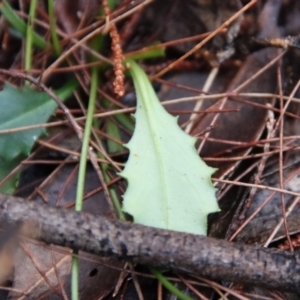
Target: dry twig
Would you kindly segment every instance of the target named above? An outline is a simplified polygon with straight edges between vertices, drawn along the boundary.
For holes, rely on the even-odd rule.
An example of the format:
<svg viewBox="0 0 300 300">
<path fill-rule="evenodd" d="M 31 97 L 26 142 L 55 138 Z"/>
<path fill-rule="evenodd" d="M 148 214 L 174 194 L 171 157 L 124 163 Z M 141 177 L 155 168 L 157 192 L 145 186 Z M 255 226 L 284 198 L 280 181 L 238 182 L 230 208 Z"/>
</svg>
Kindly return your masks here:
<svg viewBox="0 0 300 300">
<path fill-rule="evenodd" d="M 23 199 L 0 193 L 0 222 L 5 220 L 13 224 L 25 220 L 36 223 L 33 227 L 37 239 L 44 242 L 73 248 L 96 254 L 109 256 L 133 262 L 197 274 L 220 280 L 248 283 L 269 288 L 293 291 L 297 291 L 300 283 L 300 258 L 299 254 L 232 243 L 201 236 L 147 227 L 135 224 L 126 223 L 89 214 L 81 213 L 27 201 Z"/>
</svg>

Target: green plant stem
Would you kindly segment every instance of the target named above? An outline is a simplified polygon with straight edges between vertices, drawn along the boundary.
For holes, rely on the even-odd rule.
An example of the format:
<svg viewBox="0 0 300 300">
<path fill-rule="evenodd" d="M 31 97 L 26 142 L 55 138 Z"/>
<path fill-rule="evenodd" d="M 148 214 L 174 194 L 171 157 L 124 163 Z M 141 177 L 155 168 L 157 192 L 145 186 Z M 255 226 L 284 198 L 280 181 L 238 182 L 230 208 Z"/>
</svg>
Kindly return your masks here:
<svg viewBox="0 0 300 300">
<path fill-rule="evenodd" d="M 92 129 L 93 117 L 97 95 L 97 87 L 99 82 L 98 73 L 99 69 L 95 67 L 92 69 L 90 93 L 88 109 L 85 127 L 84 136 L 81 153 L 79 168 L 78 181 L 76 197 L 75 210 L 80 212 L 82 209 L 83 203 L 84 187 L 86 170 L 86 166 L 88 153 L 89 141 Z M 79 261 L 77 257 L 73 257 L 72 261 L 71 292 L 72 300 L 79 300 Z M 103 46 L 104 40 L 103 36 L 99 36 L 100 43 L 96 44 L 96 41 L 93 48 L 98 48 L 99 51 Z M 114 2 L 117 0 L 109 0 L 109 6 L 110 2 Z M 77 254 L 74 250 L 74 254 Z"/>
<path fill-rule="evenodd" d="M 154 268 L 150 268 L 149 266 L 149 269 L 154 276 L 160 281 L 163 286 L 180 299 L 183 300 L 193 300 L 193 299 L 186 295 L 178 289 L 169 281 L 163 276 L 161 272 Z"/>
<path fill-rule="evenodd" d="M 122 209 L 121 204 L 119 200 L 118 196 L 114 188 L 109 188 L 110 194 L 114 204 L 116 211 L 117 211 L 118 217 L 121 221 L 126 221 L 126 217 Z"/>
<path fill-rule="evenodd" d="M 120 134 L 119 129 L 116 123 L 110 120 L 108 120 L 106 126 L 106 132 L 108 135 L 118 139 L 119 141 L 120 139 Z M 108 139 L 107 144 L 108 152 L 111 154 L 119 152 L 123 150 L 123 146 L 119 143 L 117 143 L 114 141 L 110 139 Z"/>
<path fill-rule="evenodd" d="M 152 49 L 146 50 L 146 48 L 144 52 L 143 52 L 130 55 L 130 53 L 126 55 L 125 53 L 126 60 L 127 59 L 138 60 L 142 59 L 146 59 L 161 58 L 165 56 L 165 50 L 162 46 L 162 48 Z"/>
<path fill-rule="evenodd" d="M 114 188 L 113 187 L 109 187 L 108 189 L 112 200 L 113 204 L 118 216 L 119 220 L 124 221 L 126 221 L 126 217 L 122 209 L 121 204 L 119 200 L 119 198 Z M 102 163 L 101 166 L 102 171 L 105 182 L 109 182 L 111 179 L 108 173 L 109 165 L 104 163 Z M 104 157 L 100 152 L 100 158 L 104 158 Z"/>
<path fill-rule="evenodd" d="M 114 188 L 115 187 L 108 187 L 108 190 L 115 209 L 119 219 L 123 221 L 127 221 L 124 213 L 122 210 L 121 204 L 119 200 L 119 198 Z M 103 173 L 104 180 L 107 184 L 111 179 L 109 175 L 109 165 L 105 163 L 101 163 L 100 166 Z M 111 135 L 118 140 L 121 140 L 120 136 L 119 129 L 115 128 L 114 132 L 106 132 Z M 108 107 L 109 101 L 106 99 L 104 99 L 103 104 L 104 107 Z M 101 154 L 101 153 L 97 153 L 99 158 L 105 159 L 104 155 Z"/>
<path fill-rule="evenodd" d="M 71 294 L 72 300 L 79 300 L 79 261 L 78 257 L 73 256 L 72 260 L 71 279 L 72 284 L 71 285 Z M 78 251 L 73 251 L 73 253 L 78 255 Z"/>
<path fill-rule="evenodd" d="M 29 12 L 27 28 L 26 35 L 25 54 L 25 70 L 27 71 L 31 69 L 32 61 L 32 51 L 33 45 L 34 21 L 36 13 L 37 4 L 37 0 L 31 0 Z"/>
<path fill-rule="evenodd" d="M 53 45 L 56 55 L 59 56 L 62 52 L 61 45 L 60 45 L 58 36 L 56 30 L 56 20 L 54 14 L 54 0 L 48 0 L 48 8 L 49 18 L 50 28 L 52 40 Z"/>
<path fill-rule="evenodd" d="M 77 188 L 75 208 L 76 211 L 80 211 L 82 210 L 84 190 L 85 178 L 86 169 L 90 137 L 91 133 L 94 112 L 95 108 L 95 104 L 97 95 L 98 75 L 97 69 L 93 67 L 92 71 L 91 82 L 89 102 L 87 113 L 84 134 L 82 145 L 79 167 L 78 183 Z"/>
<path fill-rule="evenodd" d="M 115 119 L 128 130 L 131 132 L 135 131 L 134 130 L 134 124 L 132 118 L 132 117 L 122 113 L 123 114 L 119 114 L 115 115 Z"/>
<path fill-rule="evenodd" d="M 97 96 L 98 72 L 96 68 L 93 68 L 92 71 L 90 93 L 89 102 L 85 127 L 84 135 L 82 145 L 79 167 L 78 181 L 77 186 L 75 209 L 77 211 L 82 211 L 83 201 L 86 169 L 90 137 L 92 128 L 93 118 L 95 108 L 95 104 Z M 72 296 L 72 300 L 79 300 L 79 262 L 77 257 L 73 257 L 72 262 Z M 77 254 L 74 250 L 74 254 Z"/>
</svg>

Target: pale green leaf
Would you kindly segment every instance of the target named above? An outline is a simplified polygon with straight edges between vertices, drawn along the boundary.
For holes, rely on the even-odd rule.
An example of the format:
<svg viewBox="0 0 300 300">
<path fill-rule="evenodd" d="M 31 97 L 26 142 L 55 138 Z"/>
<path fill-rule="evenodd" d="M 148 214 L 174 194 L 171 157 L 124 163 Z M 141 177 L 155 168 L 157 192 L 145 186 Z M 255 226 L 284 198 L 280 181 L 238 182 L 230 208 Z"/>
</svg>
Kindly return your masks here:
<svg viewBox="0 0 300 300">
<path fill-rule="evenodd" d="M 194 146 L 195 140 L 179 128 L 176 117 L 169 115 L 160 103 L 145 73 L 136 63 L 130 60 L 130 71 L 132 75 L 137 95 L 137 109 L 135 114 L 136 124 L 134 133 L 132 138 L 126 146 L 130 151 L 130 155 L 124 170 L 120 175 L 128 180 L 128 187 L 124 196 L 123 207 L 124 211 L 132 215 L 136 223 L 161 228 L 203 235 L 207 235 L 207 215 L 219 210 L 215 195 L 215 190 L 211 182 L 211 176 L 216 170 L 207 166 L 200 158 Z"/>
</svg>

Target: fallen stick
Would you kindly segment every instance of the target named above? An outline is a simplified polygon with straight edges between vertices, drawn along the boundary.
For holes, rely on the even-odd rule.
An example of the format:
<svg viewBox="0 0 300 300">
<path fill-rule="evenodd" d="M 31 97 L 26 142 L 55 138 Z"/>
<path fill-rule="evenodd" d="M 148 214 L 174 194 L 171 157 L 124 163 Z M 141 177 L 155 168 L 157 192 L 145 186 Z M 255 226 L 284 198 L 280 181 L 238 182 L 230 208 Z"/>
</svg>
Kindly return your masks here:
<svg viewBox="0 0 300 300">
<path fill-rule="evenodd" d="M 137 263 L 196 274 L 218 280 L 223 280 L 249 284 L 269 288 L 290 291 L 297 291 L 300 284 L 300 254 L 264 248 L 259 248 L 196 235 L 152 228 L 139 225 L 112 220 L 106 218 L 85 213 L 80 213 L 61 208 L 51 207 L 45 204 L 41 204 L 4 194 L 0 194 L 0 222 L 8 222 L 14 225 L 20 222 L 28 221 L 35 224 L 38 234 L 37 239 L 46 243 L 64 246 L 103 256 L 108 256 L 132 262 Z"/>
</svg>

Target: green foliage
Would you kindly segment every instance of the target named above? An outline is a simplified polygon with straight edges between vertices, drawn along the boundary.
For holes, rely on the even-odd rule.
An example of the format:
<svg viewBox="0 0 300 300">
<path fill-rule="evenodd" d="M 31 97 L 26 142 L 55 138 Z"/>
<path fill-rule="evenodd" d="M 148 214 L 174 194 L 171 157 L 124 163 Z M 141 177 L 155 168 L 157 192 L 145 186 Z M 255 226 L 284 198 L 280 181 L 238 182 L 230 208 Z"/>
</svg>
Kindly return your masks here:
<svg viewBox="0 0 300 300">
<path fill-rule="evenodd" d="M 163 276 L 161 272 L 154 268 L 149 268 L 151 272 L 161 283 L 161 284 L 179 299 L 182 300 L 194 300 L 182 292 L 173 284 Z"/>
<path fill-rule="evenodd" d="M 119 129 L 117 125 L 113 122 L 109 120 L 108 119 L 106 131 L 109 136 L 116 138 L 121 141 Z M 107 145 L 109 153 L 116 153 L 120 152 L 124 149 L 121 144 L 119 144 L 114 141 L 110 139 L 107 140 Z"/>
<path fill-rule="evenodd" d="M 124 196 L 123 209 L 134 217 L 134 221 L 144 225 L 203 235 L 207 235 L 207 215 L 213 212 L 220 211 L 215 196 L 215 190 L 211 182 L 211 176 L 215 170 L 204 163 L 200 158 L 194 146 L 196 140 L 183 132 L 177 123 L 177 118 L 169 115 L 160 103 L 145 73 L 136 63 L 130 60 L 130 71 L 132 75 L 137 95 L 137 109 L 135 114 L 136 124 L 135 130 L 132 138 L 126 146 L 130 151 L 130 157 L 121 175 L 128 180 L 128 187 Z"/>
<path fill-rule="evenodd" d="M 26 126 L 44 124 L 53 113 L 57 106 L 56 102 L 45 93 L 36 91 L 28 87 L 21 89 L 5 84 L 3 89 L 0 93 L 0 103 L 1 107 L 0 114 L 0 130 L 14 129 Z M 14 168 L 20 163 L 23 158 L 29 155 L 35 142 L 38 137 L 46 133 L 45 129 L 43 127 L 26 130 L 23 130 L 5 133 L 0 133 L 0 181 Z M 69 82 L 60 90 L 56 92 L 62 100 L 69 97 L 76 86 L 73 82 Z M 4 185 L 0 187 L 0 191 L 6 193 L 12 193 L 15 189 L 18 176 L 14 176 Z"/>
<path fill-rule="evenodd" d="M 3 1 L 0 5 L 0 11 L 13 27 L 17 30 L 24 36 L 26 36 L 27 28 L 27 27 L 26 23 L 22 20 L 12 8 L 7 1 Z M 39 35 L 37 33 L 33 32 L 33 44 L 40 48 L 40 49 L 44 49 L 47 45 L 46 41 Z"/>
<path fill-rule="evenodd" d="M 32 88 L 27 87 L 21 90 L 5 83 L 4 89 L 0 93 L 0 104 L 2 108 L 0 111 L 0 130 L 10 129 L 45 123 L 53 113 L 53 112 L 57 105 L 47 94 L 30 89 Z M 44 128 L 36 128 L 30 130 L 14 132 L 0 135 L 0 157 L 5 160 L 11 160 L 20 155 L 29 155 L 32 147 L 36 139 L 41 135 L 46 133 Z"/>
<path fill-rule="evenodd" d="M 19 165 L 21 161 L 21 157 L 18 157 L 10 161 L 6 161 L 0 158 L 0 180 L 4 179 L 11 171 Z M 15 190 L 17 186 L 19 175 L 19 173 L 16 173 L 8 179 L 4 184 L 0 186 L 0 191 L 1 193 L 12 194 Z"/>
<path fill-rule="evenodd" d="M 54 8 L 54 0 L 48 0 L 48 4 L 49 22 L 50 28 L 53 46 L 54 49 L 57 56 L 58 56 L 62 53 L 62 49 L 59 40 L 59 38 L 56 31 L 57 30 L 56 23 Z"/>
</svg>

